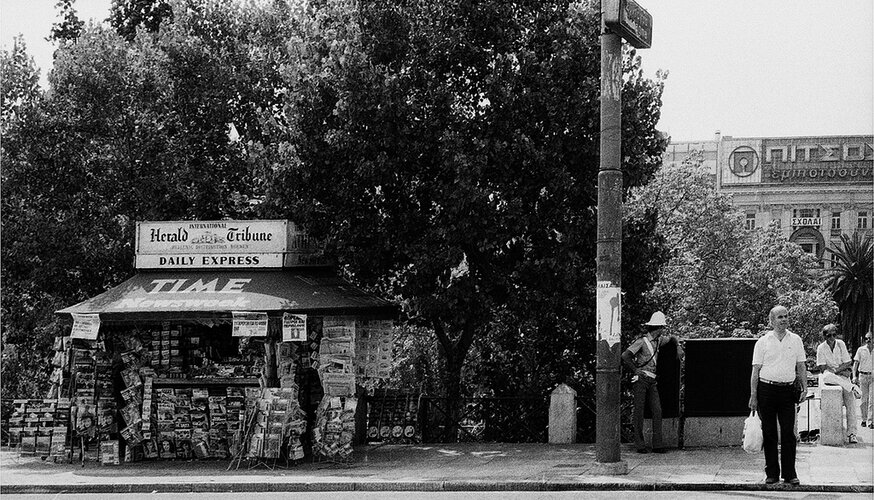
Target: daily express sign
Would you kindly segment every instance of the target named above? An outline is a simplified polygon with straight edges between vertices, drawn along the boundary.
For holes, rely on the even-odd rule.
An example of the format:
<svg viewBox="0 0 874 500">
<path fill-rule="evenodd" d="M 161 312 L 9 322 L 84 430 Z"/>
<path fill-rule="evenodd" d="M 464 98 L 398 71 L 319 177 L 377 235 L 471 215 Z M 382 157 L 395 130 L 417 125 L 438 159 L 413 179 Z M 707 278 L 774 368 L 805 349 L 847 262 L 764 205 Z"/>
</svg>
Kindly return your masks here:
<svg viewBox="0 0 874 500">
<path fill-rule="evenodd" d="M 136 247 L 136 268 L 141 269 L 232 268 L 277 268 L 307 265 L 306 258 L 314 256 L 313 247 L 307 236 L 286 220 L 262 220 L 258 221 L 197 221 L 137 222 Z M 308 264 L 318 265 L 317 258 Z"/>
</svg>

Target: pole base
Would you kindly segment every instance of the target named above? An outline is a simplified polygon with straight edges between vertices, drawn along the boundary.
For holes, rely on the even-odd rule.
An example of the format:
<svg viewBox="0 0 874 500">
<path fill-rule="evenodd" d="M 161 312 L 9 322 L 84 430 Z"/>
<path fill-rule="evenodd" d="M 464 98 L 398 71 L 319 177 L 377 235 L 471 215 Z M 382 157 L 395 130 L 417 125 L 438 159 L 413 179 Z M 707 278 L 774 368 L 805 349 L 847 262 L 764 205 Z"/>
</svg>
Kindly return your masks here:
<svg viewBox="0 0 874 500">
<path fill-rule="evenodd" d="M 589 474 L 598 475 L 627 475 L 629 471 L 627 462 L 623 460 L 615 462 L 596 462 L 592 468 L 588 472 Z"/>
</svg>

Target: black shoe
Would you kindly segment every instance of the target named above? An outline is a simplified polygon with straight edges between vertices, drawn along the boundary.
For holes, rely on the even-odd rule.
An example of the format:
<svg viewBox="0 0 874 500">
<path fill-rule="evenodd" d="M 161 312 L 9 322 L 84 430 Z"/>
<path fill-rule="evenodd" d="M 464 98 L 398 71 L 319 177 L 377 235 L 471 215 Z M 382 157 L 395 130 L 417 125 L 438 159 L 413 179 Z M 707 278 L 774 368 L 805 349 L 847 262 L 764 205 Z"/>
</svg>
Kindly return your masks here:
<svg viewBox="0 0 874 500">
<path fill-rule="evenodd" d="M 648 450 L 645 448 L 639 448 L 635 451 L 640 454 L 644 454 L 648 453 Z"/>
<path fill-rule="evenodd" d="M 765 480 L 765 484 L 774 484 L 779 482 L 779 479 L 777 478 L 771 477 L 767 477 Z"/>
<path fill-rule="evenodd" d="M 786 481 L 784 482 L 793 486 L 797 486 L 800 485 L 800 482 L 798 478 L 796 477 L 797 478 L 792 478 L 787 480 L 783 480 Z"/>
<path fill-rule="evenodd" d="M 667 449 L 663 448 L 653 448 L 652 452 L 655 453 L 663 454 L 667 452 Z"/>
</svg>

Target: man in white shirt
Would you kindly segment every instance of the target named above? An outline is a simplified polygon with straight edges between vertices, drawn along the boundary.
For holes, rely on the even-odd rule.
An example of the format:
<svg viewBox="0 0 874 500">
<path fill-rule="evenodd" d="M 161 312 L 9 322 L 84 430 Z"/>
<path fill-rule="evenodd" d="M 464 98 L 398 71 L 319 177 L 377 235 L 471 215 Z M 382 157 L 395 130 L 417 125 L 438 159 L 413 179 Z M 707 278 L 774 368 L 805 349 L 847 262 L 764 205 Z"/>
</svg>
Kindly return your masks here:
<svg viewBox="0 0 874 500">
<path fill-rule="evenodd" d="M 754 347 L 750 385 L 751 394 L 749 404 L 750 409 L 759 413 L 762 425 L 765 460 L 766 484 L 778 483 L 781 473 L 785 482 L 794 486 L 800 484 L 795 467 L 796 450 L 795 423 L 795 405 L 806 397 L 806 356 L 801 338 L 788 330 L 788 310 L 782 306 L 776 306 L 770 311 L 769 318 L 772 330 L 765 332 L 757 341 Z M 781 447 L 778 461 L 778 421 Z"/>
<path fill-rule="evenodd" d="M 874 375 L 871 374 L 874 372 L 874 341 L 872 341 L 872 332 L 870 331 L 865 334 L 865 344 L 859 347 L 854 357 L 853 371 L 853 383 L 859 385 L 861 389 L 861 408 L 862 420 L 861 425 L 864 427 L 874 428 Z"/>
<path fill-rule="evenodd" d="M 849 379 L 850 369 L 853 363 L 843 340 L 837 338 L 837 327 L 833 324 L 827 324 L 822 329 L 823 342 L 818 345 L 816 360 L 817 367 L 820 371 L 820 385 L 838 385 L 842 387 L 843 401 L 846 411 L 847 443 L 854 444 L 858 442 L 855 434 L 856 428 L 855 399 L 852 384 Z"/>
</svg>

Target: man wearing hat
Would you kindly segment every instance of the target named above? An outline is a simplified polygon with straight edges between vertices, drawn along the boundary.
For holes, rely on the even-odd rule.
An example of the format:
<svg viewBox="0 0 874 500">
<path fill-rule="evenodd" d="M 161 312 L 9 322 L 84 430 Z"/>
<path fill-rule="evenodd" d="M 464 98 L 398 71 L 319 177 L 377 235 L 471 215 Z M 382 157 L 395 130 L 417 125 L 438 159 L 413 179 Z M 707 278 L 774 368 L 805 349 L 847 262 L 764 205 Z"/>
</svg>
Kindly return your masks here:
<svg viewBox="0 0 874 500">
<path fill-rule="evenodd" d="M 682 348 L 675 336 L 663 335 L 666 324 L 665 315 L 660 311 L 655 311 L 646 325 L 648 332 L 644 335 L 637 339 L 622 353 L 621 357 L 626 367 L 634 373 L 632 380 L 634 396 L 633 418 L 634 428 L 634 443 L 638 453 L 647 453 L 643 432 L 644 414 L 645 404 L 649 403 L 652 416 L 652 451 L 656 453 L 662 453 L 666 451 L 663 444 L 661 404 L 657 384 L 656 371 L 659 348 L 671 341 L 677 342 L 677 354 L 681 359 L 684 354 Z"/>
</svg>

